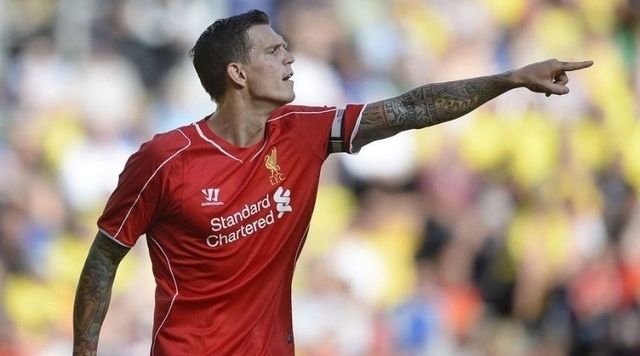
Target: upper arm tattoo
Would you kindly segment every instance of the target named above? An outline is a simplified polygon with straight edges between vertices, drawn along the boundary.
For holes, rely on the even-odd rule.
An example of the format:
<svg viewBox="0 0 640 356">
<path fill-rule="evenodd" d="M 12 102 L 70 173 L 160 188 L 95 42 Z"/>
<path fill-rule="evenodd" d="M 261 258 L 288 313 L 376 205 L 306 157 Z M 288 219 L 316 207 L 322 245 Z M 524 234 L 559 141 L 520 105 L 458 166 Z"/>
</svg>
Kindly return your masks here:
<svg viewBox="0 0 640 356">
<path fill-rule="evenodd" d="M 94 355 L 97 349 L 98 336 L 108 308 L 111 296 L 111 290 L 118 265 L 130 249 L 116 243 L 102 233 L 98 233 L 91 247 L 83 269 L 81 273 L 75 297 L 73 322 L 74 326 L 74 355 Z"/>
<path fill-rule="evenodd" d="M 369 104 L 365 107 L 354 143 L 356 150 L 370 142 L 391 136 L 405 130 L 427 127 L 451 120 L 466 114 L 491 99 L 515 87 L 509 78 L 510 73 L 442 83 L 428 84 L 409 91 L 396 97 Z"/>
</svg>

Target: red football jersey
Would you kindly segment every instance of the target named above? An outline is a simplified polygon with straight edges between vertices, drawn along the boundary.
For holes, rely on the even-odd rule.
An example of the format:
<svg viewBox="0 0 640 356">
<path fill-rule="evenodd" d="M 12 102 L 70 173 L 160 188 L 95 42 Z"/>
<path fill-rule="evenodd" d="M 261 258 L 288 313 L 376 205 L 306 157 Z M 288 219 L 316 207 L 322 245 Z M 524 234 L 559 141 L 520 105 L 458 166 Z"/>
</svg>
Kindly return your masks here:
<svg viewBox="0 0 640 356">
<path fill-rule="evenodd" d="M 344 110 L 328 107 L 307 107 L 286 105 L 276 110 L 267 121 L 264 140 L 252 147 L 242 148 L 230 144 L 211 131 L 204 120 L 154 137 L 130 157 L 98 223 L 101 231 L 122 245 L 133 246 L 141 235 L 146 234 L 156 284 L 154 320 L 151 355 L 294 355 L 291 307 L 291 285 L 295 264 L 306 237 L 316 197 L 321 166 L 328 154 L 330 145 L 338 145 L 350 152 L 363 105 L 348 105 Z"/>
</svg>

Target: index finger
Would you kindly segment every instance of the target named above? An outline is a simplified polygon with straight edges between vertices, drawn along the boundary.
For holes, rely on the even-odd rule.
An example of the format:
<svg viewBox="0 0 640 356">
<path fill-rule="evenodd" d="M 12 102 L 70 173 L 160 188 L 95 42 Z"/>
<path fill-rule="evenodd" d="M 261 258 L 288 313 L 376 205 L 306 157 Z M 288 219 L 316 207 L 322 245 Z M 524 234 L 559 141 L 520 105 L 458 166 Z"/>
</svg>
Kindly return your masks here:
<svg viewBox="0 0 640 356">
<path fill-rule="evenodd" d="M 561 69 L 566 71 L 570 71 L 577 70 L 585 68 L 592 66 L 594 62 L 590 60 L 589 61 L 573 62 L 561 62 Z"/>
</svg>

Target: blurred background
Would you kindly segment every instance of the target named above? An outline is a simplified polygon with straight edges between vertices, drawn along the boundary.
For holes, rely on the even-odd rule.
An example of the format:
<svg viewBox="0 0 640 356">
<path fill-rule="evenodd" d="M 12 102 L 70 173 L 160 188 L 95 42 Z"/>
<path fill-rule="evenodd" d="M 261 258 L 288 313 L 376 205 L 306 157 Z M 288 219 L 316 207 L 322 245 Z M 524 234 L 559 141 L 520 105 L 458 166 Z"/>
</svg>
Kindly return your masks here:
<svg viewBox="0 0 640 356">
<path fill-rule="evenodd" d="M 203 91 L 186 54 L 202 31 L 216 19 L 256 7 L 266 11 L 296 57 L 294 78 L 298 104 L 339 106 L 388 98 L 425 83 L 497 73 L 549 58 L 596 61 L 592 68 L 570 74 L 571 95 L 549 98 L 520 89 L 508 93 L 459 120 L 420 131 L 410 131 L 366 147 L 357 156 L 335 155 L 326 162 L 309 238 L 296 270 L 293 301 L 298 355 L 640 355 L 640 105 L 640 0 L 237 0 L 108 0 L 0 0 L 0 355 L 71 355 L 73 297 L 78 277 L 96 228 L 95 224 L 128 156 L 155 133 L 198 120 L 216 108 Z M 100 339 L 101 355 L 145 355 L 150 345 L 154 286 L 145 243 L 139 243 L 119 268 L 112 302 Z"/>
</svg>

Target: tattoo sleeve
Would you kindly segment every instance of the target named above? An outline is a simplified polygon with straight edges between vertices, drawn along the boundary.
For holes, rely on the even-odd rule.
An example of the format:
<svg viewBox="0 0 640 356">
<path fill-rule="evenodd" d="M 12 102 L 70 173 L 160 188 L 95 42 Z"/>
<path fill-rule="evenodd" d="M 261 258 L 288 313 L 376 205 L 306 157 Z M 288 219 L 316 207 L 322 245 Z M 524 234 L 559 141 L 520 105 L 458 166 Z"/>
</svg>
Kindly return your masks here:
<svg viewBox="0 0 640 356">
<path fill-rule="evenodd" d="M 96 355 L 99 333 L 110 303 L 112 286 L 118 265 L 129 249 L 114 242 L 99 231 L 91 247 L 83 269 L 81 273 L 75 297 L 73 319 L 74 341 L 73 356 Z"/>
<path fill-rule="evenodd" d="M 359 127 L 353 144 L 356 151 L 370 142 L 392 136 L 402 131 L 427 127 L 451 120 L 462 116 L 499 95 L 518 86 L 510 79 L 510 72 L 501 74 L 449 82 L 428 84 L 411 90 L 396 97 L 368 104 L 364 109 Z"/>
</svg>

